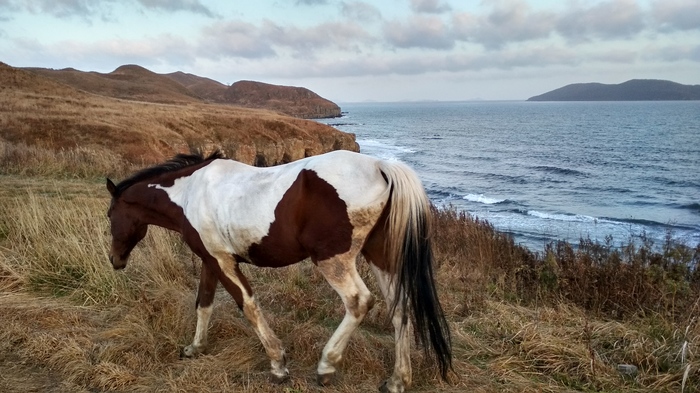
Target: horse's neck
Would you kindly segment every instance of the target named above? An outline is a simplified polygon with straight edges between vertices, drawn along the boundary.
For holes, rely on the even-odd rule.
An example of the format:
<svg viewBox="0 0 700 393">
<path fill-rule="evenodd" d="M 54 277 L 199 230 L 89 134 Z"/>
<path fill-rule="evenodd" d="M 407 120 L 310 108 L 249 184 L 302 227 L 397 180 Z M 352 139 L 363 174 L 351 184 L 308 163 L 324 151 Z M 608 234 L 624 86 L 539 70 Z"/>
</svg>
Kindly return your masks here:
<svg viewBox="0 0 700 393">
<path fill-rule="evenodd" d="M 172 202 L 165 191 L 154 186 L 154 183 L 145 182 L 132 190 L 138 194 L 131 198 L 138 208 L 141 219 L 145 221 L 148 225 L 154 225 L 180 232 L 183 214 L 181 207 Z"/>
</svg>

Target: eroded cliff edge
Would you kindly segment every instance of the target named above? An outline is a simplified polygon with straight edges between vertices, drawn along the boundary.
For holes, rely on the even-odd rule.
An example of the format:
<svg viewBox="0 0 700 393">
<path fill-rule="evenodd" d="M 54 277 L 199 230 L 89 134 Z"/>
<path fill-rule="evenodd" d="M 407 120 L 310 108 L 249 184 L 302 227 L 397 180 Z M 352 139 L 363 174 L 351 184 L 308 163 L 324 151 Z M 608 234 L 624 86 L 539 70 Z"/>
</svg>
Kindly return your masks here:
<svg viewBox="0 0 700 393">
<path fill-rule="evenodd" d="M 331 127 L 312 121 L 283 115 L 270 111 L 244 108 L 228 105 L 205 103 L 190 99 L 180 99 L 181 95 L 168 96 L 162 89 L 156 89 L 159 95 L 166 103 L 119 99 L 81 90 L 38 73 L 16 68 L 0 63 L 0 139 L 10 143 L 33 145 L 54 149 L 88 148 L 106 154 L 115 154 L 130 162 L 141 164 L 160 162 L 178 153 L 200 148 L 206 150 L 220 147 L 227 156 L 249 164 L 267 166 L 289 162 L 305 157 L 339 149 L 359 151 L 354 135 L 341 132 Z M 154 91 L 150 86 L 133 90 L 142 97 Z M 119 88 L 119 94 L 128 94 L 129 89 Z"/>
</svg>

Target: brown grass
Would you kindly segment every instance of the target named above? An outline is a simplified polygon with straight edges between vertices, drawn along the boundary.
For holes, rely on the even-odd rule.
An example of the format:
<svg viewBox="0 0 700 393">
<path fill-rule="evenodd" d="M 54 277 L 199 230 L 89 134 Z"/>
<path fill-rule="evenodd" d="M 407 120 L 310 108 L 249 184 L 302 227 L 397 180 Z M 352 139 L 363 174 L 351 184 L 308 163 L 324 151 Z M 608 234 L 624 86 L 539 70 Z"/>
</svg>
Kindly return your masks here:
<svg viewBox="0 0 700 393">
<path fill-rule="evenodd" d="M 195 147 L 209 150 L 215 147 L 222 148 L 227 155 L 246 163 L 264 166 L 287 162 L 308 156 L 339 149 L 358 150 L 353 136 L 316 122 L 289 117 L 273 112 L 232 106 L 191 102 L 187 103 L 169 104 L 123 100 L 87 93 L 23 70 L 13 68 L 0 63 L 0 141 L 62 152 L 68 151 L 105 157 L 105 161 L 115 158 L 138 166 L 161 162 L 179 152 L 188 152 Z"/>
<path fill-rule="evenodd" d="M 342 303 L 310 262 L 276 270 L 244 267 L 271 325 L 288 349 L 292 379 L 279 387 L 268 382 L 268 360 L 255 334 L 226 292 L 219 291 L 211 323 L 209 353 L 194 359 L 181 360 L 178 351 L 192 339 L 195 321 L 194 300 L 200 263 L 175 234 L 153 227 L 123 271 L 114 272 L 106 259 L 110 239 L 105 214 L 109 199 L 102 183 L 94 181 L 95 172 L 87 167 L 103 165 L 88 153 L 67 149 L 62 154 L 42 156 L 42 150 L 8 159 L 8 152 L 32 148 L 10 144 L 0 151 L 0 162 L 15 164 L 0 167 L 0 386 L 0 392 L 136 391 L 353 392 L 373 391 L 388 374 L 393 362 L 392 330 L 383 307 L 375 307 L 352 338 L 337 386 L 324 389 L 315 386 L 315 368 L 322 348 L 343 316 Z M 442 382 L 417 348 L 413 353 L 414 391 L 475 392 L 568 392 L 572 391 L 699 392 L 700 362 L 694 355 L 700 347 L 698 320 L 697 251 L 668 245 L 661 254 L 644 247 L 619 251 L 583 242 L 578 248 L 554 243 L 544 255 L 530 253 L 484 222 L 451 210 L 436 211 L 435 239 L 439 291 L 453 335 L 455 372 L 448 383 Z M 636 376 L 624 377 L 616 369 L 618 364 L 633 364 L 640 369 Z M 379 293 L 365 263 L 360 263 L 361 272 L 373 293 Z M 129 170 L 117 159 L 114 173 Z M 22 156 L 45 164 L 22 163 Z M 61 169 L 39 170 L 44 165 Z"/>
</svg>

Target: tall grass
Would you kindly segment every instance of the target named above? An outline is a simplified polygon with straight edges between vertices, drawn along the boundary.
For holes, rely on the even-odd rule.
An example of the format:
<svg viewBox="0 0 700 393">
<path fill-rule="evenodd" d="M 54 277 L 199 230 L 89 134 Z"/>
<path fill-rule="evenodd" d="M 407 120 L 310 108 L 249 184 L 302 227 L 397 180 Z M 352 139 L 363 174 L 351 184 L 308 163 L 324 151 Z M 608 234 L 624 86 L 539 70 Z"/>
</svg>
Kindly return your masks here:
<svg viewBox="0 0 700 393">
<path fill-rule="evenodd" d="M 4 141 L 0 137 L 0 174 L 9 174 L 25 176 L 48 176 L 53 177 L 83 179 L 87 178 L 122 177 L 135 170 L 135 166 L 107 149 L 78 147 L 58 150 L 27 145 L 22 143 L 11 143 Z"/>
<path fill-rule="evenodd" d="M 125 271 L 114 272 L 106 258 L 110 241 L 107 218 L 108 194 L 93 182 L 94 171 L 79 172 L 86 180 L 66 179 L 73 165 L 81 166 L 81 156 L 69 156 L 65 164 L 55 166 L 36 177 L 23 177 L 3 166 L 0 176 L 0 186 L 11 180 L 14 190 L 0 193 L 0 339 L 0 375 L 23 375 L 27 378 L 0 378 L 0 391 L 197 391 L 294 392 L 318 391 L 313 374 L 322 348 L 344 315 L 341 301 L 309 261 L 282 269 L 243 268 L 270 323 L 288 349 L 292 379 L 287 385 L 277 386 L 267 382 L 268 361 L 256 335 L 226 292 L 219 291 L 210 329 L 209 353 L 195 359 L 180 360 L 178 351 L 192 339 L 195 321 L 194 304 L 200 262 L 175 234 L 154 227 L 134 252 Z M 700 362 L 694 355 L 700 344 L 698 270 L 698 250 L 679 247 L 670 242 L 659 253 L 649 244 L 619 249 L 583 240 L 576 248 L 566 243 L 552 243 L 544 253 L 532 253 L 489 225 L 460 211 L 434 210 L 438 290 L 453 333 L 456 370 L 449 383 L 443 383 L 417 350 L 413 352 L 414 391 L 553 392 L 573 391 L 699 392 Z M 380 301 L 352 338 L 337 386 L 324 391 L 373 392 L 393 365 L 393 330 Z M 366 264 L 360 261 L 361 274 L 377 298 L 380 294 Z M 619 364 L 636 365 L 640 372 L 626 377 L 616 371 Z"/>
</svg>

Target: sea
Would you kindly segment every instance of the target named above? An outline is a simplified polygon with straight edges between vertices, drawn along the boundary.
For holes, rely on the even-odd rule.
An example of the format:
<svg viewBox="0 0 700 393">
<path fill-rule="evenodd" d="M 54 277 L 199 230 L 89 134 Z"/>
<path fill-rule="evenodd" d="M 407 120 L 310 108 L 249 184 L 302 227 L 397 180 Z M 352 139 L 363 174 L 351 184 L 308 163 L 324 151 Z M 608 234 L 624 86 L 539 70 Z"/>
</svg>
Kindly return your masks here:
<svg viewBox="0 0 700 393">
<path fill-rule="evenodd" d="M 554 241 L 563 240 L 577 246 L 581 238 L 617 247 L 631 243 L 650 242 L 658 250 L 668 238 L 691 247 L 700 245 L 700 101 L 632 102 L 579 102 L 478 101 L 458 102 L 348 103 L 342 105 L 342 118 L 317 120 L 343 131 L 355 134 L 362 153 L 381 158 L 405 162 L 418 173 L 432 202 L 440 207 L 458 209 L 491 223 L 496 230 L 510 234 L 516 242 L 538 253 Z"/>
</svg>

